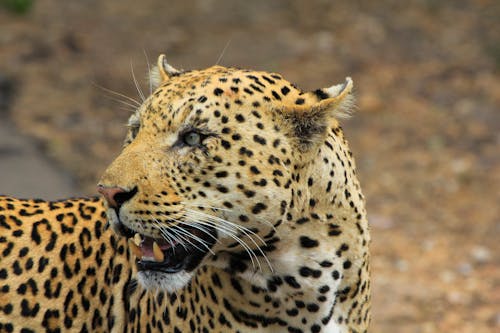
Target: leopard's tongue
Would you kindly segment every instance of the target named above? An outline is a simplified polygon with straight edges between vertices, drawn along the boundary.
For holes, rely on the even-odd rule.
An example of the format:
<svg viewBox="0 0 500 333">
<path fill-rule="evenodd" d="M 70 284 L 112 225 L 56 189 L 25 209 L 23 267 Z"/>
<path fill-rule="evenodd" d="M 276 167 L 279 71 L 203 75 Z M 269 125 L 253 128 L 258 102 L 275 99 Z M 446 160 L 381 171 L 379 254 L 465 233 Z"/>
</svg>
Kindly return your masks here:
<svg viewBox="0 0 500 333">
<path fill-rule="evenodd" d="M 175 242 L 171 243 L 163 239 L 154 239 L 150 237 L 139 235 L 137 232 L 134 237 L 129 239 L 128 243 L 131 250 L 138 259 L 147 260 L 153 260 L 157 262 L 163 262 L 165 258 L 163 251 L 167 250 L 173 246 L 177 245 Z"/>
</svg>

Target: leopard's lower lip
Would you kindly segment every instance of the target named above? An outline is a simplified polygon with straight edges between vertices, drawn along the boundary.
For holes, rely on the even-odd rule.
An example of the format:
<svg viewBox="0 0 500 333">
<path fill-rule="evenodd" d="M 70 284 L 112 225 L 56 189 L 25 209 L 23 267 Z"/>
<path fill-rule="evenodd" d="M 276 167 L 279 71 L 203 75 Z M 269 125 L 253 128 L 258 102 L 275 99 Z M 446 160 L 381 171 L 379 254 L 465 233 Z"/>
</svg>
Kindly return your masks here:
<svg viewBox="0 0 500 333">
<path fill-rule="evenodd" d="M 216 240 L 216 232 L 214 228 L 206 226 L 202 228 L 196 226 L 183 228 L 183 234 L 186 235 L 192 234 L 192 237 L 184 236 L 182 240 L 175 241 L 162 239 L 156 239 L 140 234 L 126 226 L 120 221 L 117 228 L 121 234 L 129 239 L 129 248 L 131 253 L 135 255 L 136 259 L 136 264 L 138 271 L 154 271 L 171 274 L 184 270 L 189 272 L 196 268 L 211 249 Z"/>
<path fill-rule="evenodd" d="M 189 245 L 179 244 L 164 251 L 163 250 L 164 260 L 160 262 L 154 260 L 145 260 L 144 257 L 140 259 L 136 258 L 136 266 L 139 271 L 155 271 L 172 274 L 183 270 L 187 271 L 191 271 L 197 267 L 205 256 L 209 251 L 209 247 L 204 251 L 201 250 Z"/>
</svg>

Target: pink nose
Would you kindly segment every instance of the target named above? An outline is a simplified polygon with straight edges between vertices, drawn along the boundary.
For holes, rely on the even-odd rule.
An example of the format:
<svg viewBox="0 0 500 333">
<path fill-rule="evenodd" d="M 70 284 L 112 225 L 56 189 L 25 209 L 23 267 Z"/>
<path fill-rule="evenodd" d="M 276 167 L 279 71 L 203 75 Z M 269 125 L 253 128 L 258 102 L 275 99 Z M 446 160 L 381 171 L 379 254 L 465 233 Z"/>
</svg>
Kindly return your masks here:
<svg viewBox="0 0 500 333">
<path fill-rule="evenodd" d="M 108 203 L 109 206 L 113 208 L 119 208 L 127 201 L 134 196 L 137 192 L 137 188 L 135 188 L 131 191 L 128 191 L 122 188 L 118 187 L 107 187 L 102 185 L 98 185 L 97 188 L 98 192 L 102 194 Z"/>
</svg>

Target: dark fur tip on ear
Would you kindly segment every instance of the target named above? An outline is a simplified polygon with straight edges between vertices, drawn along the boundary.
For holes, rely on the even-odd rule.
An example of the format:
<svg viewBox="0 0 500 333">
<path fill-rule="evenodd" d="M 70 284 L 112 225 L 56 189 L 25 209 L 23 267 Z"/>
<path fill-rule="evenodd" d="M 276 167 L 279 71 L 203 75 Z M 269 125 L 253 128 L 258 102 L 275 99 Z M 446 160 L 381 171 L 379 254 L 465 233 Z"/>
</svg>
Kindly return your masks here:
<svg viewBox="0 0 500 333">
<path fill-rule="evenodd" d="M 169 65 L 164 54 L 161 54 L 158 58 L 156 66 L 151 69 L 149 74 L 150 78 L 150 82 L 151 82 L 154 89 L 155 89 L 162 83 L 170 79 L 171 77 L 179 75 L 182 72 Z"/>
<path fill-rule="evenodd" d="M 328 97 L 320 101 L 317 105 L 319 108 L 329 109 L 332 116 L 336 118 L 349 118 L 351 114 L 354 104 L 354 98 L 352 93 L 353 89 L 353 82 L 350 77 L 346 77 L 345 82 L 341 84 L 334 85 L 327 88 L 321 89 Z"/>
<path fill-rule="evenodd" d="M 291 134 L 298 144 L 299 151 L 306 151 L 317 142 L 321 139 L 327 128 L 327 124 L 323 110 L 300 108 L 285 114 L 285 119 L 288 124 L 291 125 Z"/>
<path fill-rule="evenodd" d="M 312 105 L 305 105 L 295 106 L 283 113 L 286 122 L 290 130 L 290 134 L 298 144 L 298 149 L 303 152 L 308 151 L 313 146 L 318 145 L 324 141 L 327 132 L 327 128 L 338 118 L 344 118 L 348 116 L 353 103 L 352 91 L 353 83 L 349 77 L 344 83 L 332 86 L 328 88 L 318 89 L 312 93 L 321 100 Z"/>
</svg>

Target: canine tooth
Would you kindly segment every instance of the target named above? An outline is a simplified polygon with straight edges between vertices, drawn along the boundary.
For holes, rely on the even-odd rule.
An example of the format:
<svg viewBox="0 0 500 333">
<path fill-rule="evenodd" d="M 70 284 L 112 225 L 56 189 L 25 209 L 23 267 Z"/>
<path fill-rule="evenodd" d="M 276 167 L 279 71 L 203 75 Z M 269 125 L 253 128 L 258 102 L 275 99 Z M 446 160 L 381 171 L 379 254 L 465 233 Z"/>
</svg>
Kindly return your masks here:
<svg viewBox="0 0 500 333">
<path fill-rule="evenodd" d="M 141 242 L 142 242 L 142 238 L 140 234 L 139 233 L 135 233 L 134 237 L 134 241 L 137 246 L 140 246 Z"/>
<path fill-rule="evenodd" d="M 132 238 L 129 238 L 128 240 L 128 244 L 132 253 L 137 257 L 140 258 L 142 258 L 142 252 L 140 248 L 136 244 Z"/>
<path fill-rule="evenodd" d="M 156 240 L 153 244 L 153 253 L 154 257 L 157 262 L 163 262 L 164 260 L 164 255 L 162 251 L 156 242 Z"/>
</svg>

